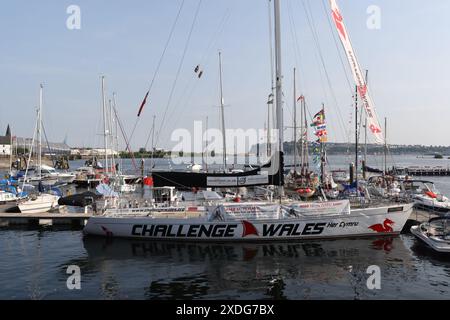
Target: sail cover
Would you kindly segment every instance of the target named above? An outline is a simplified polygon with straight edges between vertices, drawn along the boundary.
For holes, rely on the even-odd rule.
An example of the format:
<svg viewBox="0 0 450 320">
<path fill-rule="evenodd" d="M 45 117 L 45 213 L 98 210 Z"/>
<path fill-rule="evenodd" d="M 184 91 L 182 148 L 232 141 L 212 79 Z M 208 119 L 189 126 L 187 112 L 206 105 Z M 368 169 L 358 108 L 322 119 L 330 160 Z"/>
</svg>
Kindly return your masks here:
<svg viewBox="0 0 450 320">
<path fill-rule="evenodd" d="M 354 79 L 362 102 L 366 111 L 368 127 L 374 136 L 377 143 L 381 144 L 384 143 L 384 138 L 376 113 L 374 104 L 369 94 L 368 87 L 355 54 L 339 8 L 337 4 L 336 0 L 330 0 L 330 4 L 332 12 L 332 17 L 337 29 L 341 41 L 347 56 Z"/>
</svg>

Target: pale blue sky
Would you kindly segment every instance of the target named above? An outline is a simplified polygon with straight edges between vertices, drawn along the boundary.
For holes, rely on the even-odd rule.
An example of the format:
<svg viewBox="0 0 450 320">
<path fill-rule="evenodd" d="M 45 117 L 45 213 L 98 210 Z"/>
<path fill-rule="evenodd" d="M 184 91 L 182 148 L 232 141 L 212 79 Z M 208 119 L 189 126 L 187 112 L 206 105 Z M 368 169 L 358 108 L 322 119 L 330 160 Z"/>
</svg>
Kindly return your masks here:
<svg viewBox="0 0 450 320">
<path fill-rule="evenodd" d="M 109 1 L 93 0 L 44 0 L 38 1 L 4 0 L 0 12 L 0 131 L 10 123 L 16 136 L 31 136 L 34 124 L 34 108 L 37 104 L 39 83 L 45 84 L 44 116 L 47 133 L 51 141 L 62 141 L 67 133 L 70 146 L 101 146 L 101 112 L 100 75 L 106 75 L 108 93 L 117 92 L 119 111 L 129 135 L 134 124 L 139 105 L 149 85 L 168 34 L 181 2 L 156 0 Z M 447 16 L 450 9 L 449 0 L 341 0 L 339 3 L 361 65 L 370 70 L 370 86 L 380 118 L 389 117 L 389 139 L 390 143 L 449 145 L 450 98 L 448 94 L 450 86 L 450 20 Z M 211 126 L 219 126 L 218 78 L 217 51 L 222 49 L 224 64 L 224 84 L 227 128 L 263 128 L 266 115 L 266 103 L 270 85 L 268 22 L 268 3 L 264 0 L 203 0 L 184 63 L 160 141 L 160 147 L 168 147 L 170 133 L 177 127 L 191 128 L 192 122 L 209 116 Z M 322 102 L 326 104 L 329 116 L 330 141 L 346 141 L 351 102 L 351 93 L 338 55 L 343 53 L 339 43 L 339 54 L 335 45 L 323 6 L 329 2 L 324 0 L 282 0 L 284 90 L 287 101 L 285 116 L 286 126 L 291 118 L 292 98 L 292 68 L 299 68 L 299 92 L 306 96 L 312 113 L 319 110 Z M 145 145 L 154 113 L 160 120 L 165 110 L 172 85 L 198 1 L 187 0 L 184 9 L 132 143 L 134 149 Z M 305 7 L 310 8 L 334 94 L 334 99 L 327 83 L 305 14 Z M 72 4 L 80 5 L 82 14 L 82 30 L 72 31 L 66 28 L 66 8 Z M 367 9 L 371 4 L 381 7 L 381 30 L 370 30 L 366 27 Z M 205 73 L 201 80 L 196 79 L 193 70 L 200 62 Z M 301 55 L 296 54 L 291 20 L 295 22 L 295 32 Z M 224 18 L 223 30 L 218 32 Z"/>
</svg>

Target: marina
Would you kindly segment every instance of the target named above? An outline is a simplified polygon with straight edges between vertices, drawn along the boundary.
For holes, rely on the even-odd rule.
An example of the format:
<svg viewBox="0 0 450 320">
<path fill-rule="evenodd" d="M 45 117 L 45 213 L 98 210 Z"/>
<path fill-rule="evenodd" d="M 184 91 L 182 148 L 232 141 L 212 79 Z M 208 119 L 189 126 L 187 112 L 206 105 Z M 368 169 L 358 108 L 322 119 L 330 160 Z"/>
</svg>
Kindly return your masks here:
<svg viewBox="0 0 450 320">
<path fill-rule="evenodd" d="M 105 22 L 111 31 L 94 22 L 95 32 L 81 30 L 81 7 L 73 4 L 67 12 L 73 13 L 66 25 L 76 45 L 92 50 L 66 52 L 75 65 L 63 69 L 55 54 L 49 66 L 29 67 L 39 75 L 27 81 L 23 88 L 11 90 L 6 103 L 20 105 L 24 117 L 3 108 L 0 126 L 7 128 L 0 140 L 0 265 L 0 299 L 174 299 L 272 300 L 329 299 L 447 299 L 450 293 L 450 157 L 445 157 L 446 133 L 424 138 L 411 114 L 426 122 L 427 112 L 407 113 L 395 109 L 415 103 L 386 91 L 392 80 L 383 69 L 391 53 L 375 54 L 374 41 L 358 24 L 354 13 L 361 9 L 337 0 L 275 0 L 240 2 L 179 1 L 168 4 L 152 4 L 158 14 L 130 7 L 124 20 L 118 19 L 115 4 L 110 11 L 118 25 L 129 24 L 130 31 Z M 14 78 L 28 68 L 11 68 L 5 74 Z M 410 144 L 420 138 L 436 146 Z M 98 3 L 82 7 L 96 13 Z M 152 39 L 151 47 L 146 41 L 137 43 L 137 39 Z"/>
</svg>

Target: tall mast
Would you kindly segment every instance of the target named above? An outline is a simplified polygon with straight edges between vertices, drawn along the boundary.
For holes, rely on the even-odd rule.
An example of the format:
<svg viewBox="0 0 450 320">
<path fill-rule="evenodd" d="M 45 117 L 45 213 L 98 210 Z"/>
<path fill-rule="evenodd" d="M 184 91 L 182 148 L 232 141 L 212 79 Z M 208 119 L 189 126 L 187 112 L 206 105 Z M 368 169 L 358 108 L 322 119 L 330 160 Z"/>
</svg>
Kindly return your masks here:
<svg viewBox="0 0 450 320">
<path fill-rule="evenodd" d="M 103 119 L 104 139 L 105 159 L 105 168 L 107 173 L 109 167 L 108 164 L 108 156 L 107 152 L 108 144 L 107 120 L 107 116 L 105 90 L 105 77 L 103 76 L 101 77 L 102 83 L 102 101 Z"/>
<path fill-rule="evenodd" d="M 113 100 L 109 99 L 108 110 L 108 124 L 109 128 L 108 130 L 108 134 L 110 141 L 110 148 L 112 153 L 111 156 L 111 169 L 115 171 L 115 156 L 114 154 L 115 150 L 115 146 L 113 129 L 112 108 L 112 101 Z"/>
<path fill-rule="evenodd" d="M 268 106 L 267 111 L 267 157 L 270 158 L 271 154 L 271 130 L 270 126 L 271 120 L 270 122 L 271 110 L 271 105 L 273 105 L 273 94 L 271 94 L 267 103 Z"/>
<path fill-rule="evenodd" d="M 118 123 L 119 121 L 118 116 L 115 110 L 116 110 L 116 94 L 114 91 L 113 96 L 113 103 L 114 119 L 113 117 L 115 128 L 115 138 L 114 136 L 115 142 L 115 148 L 118 153 L 119 151 L 119 147 L 118 130 Z"/>
<path fill-rule="evenodd" d="M 207 115 L 206 119 L 205 130 L 205 143 L 204 152 L 205 171 L 208 172 L 208 121 L 209 119 Z"/>
<path fill-rule="evenodd" d="M 280 180 L 279 178 L 279 193 L 280 197 L 284 196 L 283 179 L 283 170 L 282 166 L 283 158 L 282 160 L 284 148 L 283 146 L 284 134 L 283 129 L 282 90 L 282 74 L 281 51 L 281 25 L 280 4 L 280 0 L 274 0 L 275 33 L 275 55 L 276 77 L 276 119 L 277 123 L 276 126 L 278 137 L 278 152 L 279 162 L 278 160 Z"/>
<path fill-rule="evenodd" d="M 385 116 L 385 129 L 384 146 L 384 168 L 385 176 L 387 173 L 387 119 Z"/>
<path fill-rule="evenodd" d="M 294 68 L 294 89 L 293 87 L 294 101 L 293 105 L 294 111 L 293 109 L 294 114 L 293 118 L 294 126 L 294 174 L 298 173 L 297 172 L 297 106 L 296 87 L 296 68 Z"/>
<path fill-rule="evenodd" d="M 223 87 L 222 70 L 222 62 L 221 53 L 219 50 L 219 66 L 220 86 L 220 100 L 221 116 L 222 128 L 223 148 L 223 157 L 224 171 L 228 170 L 227 169 L 227 164 L 226 159 L 227 155 L 226 148 L 226 131 L 225 126 L 224 105 Z"/>
<path fill-rule="evenodd" d="M 303 120 L 302 118 L 302 151 L 303 157 L 302 161 L 303 175 L 306 176 L 308 172 L 309 166 L 309 156 L 308 135 L 308 126 L 306 110 L 306 102 L 305 97 L 303 97 L 302 102 L 302 114 L 304 118 Z"/>
<path fill-rule="evenodd" d="M 151 163 L 151 173 L 153 170 L 154 157 L 155 149 L 154 143 L 155 129 L 156 121 L 156 117 L 154 114 L 153 118 L 152 131 L 152 140 L 151 144 L 152 148 Z"/>
<path fill-rule="evenodd" d="M 275 92 L 274 91 L 275 87 L 274 72 L 274 68 L 273 37 L 272 39 L 273 32 L 272 19 L 271 0 L 269 0 L 268 4 L 269 26 L 269 34 L 270 62 L 271 84 L 271 92 L 269 96 L 268 102 L 267 117 L 267 157 L 270 158 L 272 150 L 271 139 L 271 107 L 274 103 L 274 96 Z"/>
<path fill-rule="evenodd" d="M 366 178 L 365 173 L 366 175 L 367 159 L 367 118 L 365 118 L 365 122 L 364 127 L 365 131 L 364 140 L 364 146 L 365 144 L 364 151 L 364 165 L 363 167 L 364 179 Z"/>
<path fill-rule="evenodd" d="M 12 172 L 12 168 L 13 154 L 14 148 L 12 134 L 10 134 L 10 158 L 9 173 L 11 176 Z"/>
<path fill-rule="evenodd" d="M 324 143 L 322 139 L 320 139 L 321 153 L 321 176 L 320 181 L 321 179 L 321 184 L 323 187 L 325 180 L 325 160 L 326 162 L 325 152 Z M 323 103 L 322 106 L 323 113 L 325 116 L 325 106 Z"/>
<path fill-rule="evenodd" d="M 42 167 L 41 169 L 42 163 L 42 119 L 43 99 L 43 86 L 44 85 L 40 84 L 39 104 L 38 115 L 38 177 L 41 178 L 42 176 Z"/>
<path fill-rule="evenodd" d="M 358 88 L 356 85 L 355 94 L 355 177 L 356 191 L 358 187 L 358 154 L 359 156 L 358 149 Z"/>
<path fill-rule="evenodd" d="M 365 169 L 367 165 L 367 116 L 365 116 L 365 122 L 364 126 L 365 130 L 364 145 L 365 145 L 364 150 L 364 173 L 366 172 Z M 368 70 L 366 70 L 365 77 L 366 84 L 368 85 Z M 365 180 L 365 177 L 364 178 Z"/>
</svg>

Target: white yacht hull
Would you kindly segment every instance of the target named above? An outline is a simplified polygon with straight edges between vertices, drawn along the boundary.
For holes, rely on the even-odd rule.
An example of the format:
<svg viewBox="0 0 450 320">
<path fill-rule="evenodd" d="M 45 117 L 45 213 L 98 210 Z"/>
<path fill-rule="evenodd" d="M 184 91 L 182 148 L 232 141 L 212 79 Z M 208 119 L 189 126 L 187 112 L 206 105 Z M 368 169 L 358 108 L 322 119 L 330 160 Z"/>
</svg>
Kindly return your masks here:
<svg viewBox="0 0 450 320">
<path fill-rule="evenodd" d="M 446 201 L 438 201 L 437 199 L 433 199 L 425 196 L 420 195 L 422 196 L 417 196 L 414 198 L 415 206 L 421 209 L 422 209 L 435 212 L 446 213 L 450 211 L 450 202 Z"/>
<path fill-rule="evenodd" d="M 297 217 L 276 219 L 256 219 L 225 221 L 209 221 L 206 216 L 195 218 L 158 218 L 137 216 L 133 217 L 117 216 L 100 216 L 90 218 L 83 232 L 88 235 L 156 240 L 214 241 L 253 241 L 298 240 L 324 238 L 330 238 L 391 235 L 399 234 L 403 228 L 412 211 L 412 204 L 402 204 L 395 206 L 360 209 L 356 209 L 346 214 L 321 214 Z"/>
<path fill-rule="evenodd" d="M 421 231 L 421 230 L 420 226 L 413 226 L 410 230 L 412 234 L 429 246 L 434 250 L 438 252 L 446 253 L 450 253 L 450 241 L 445 241 L 432 236 L 428 236 L 425 232 Z"/>
</svg>

